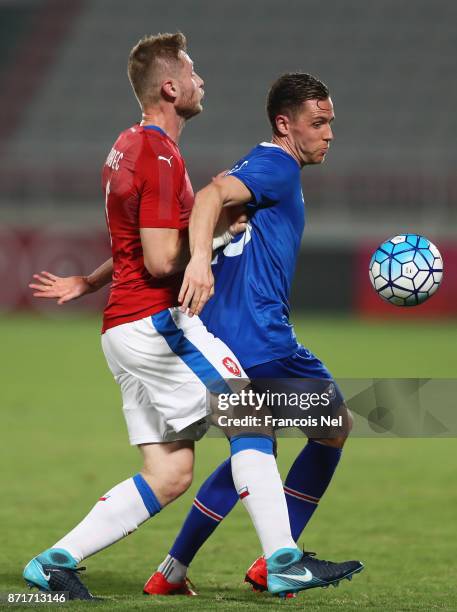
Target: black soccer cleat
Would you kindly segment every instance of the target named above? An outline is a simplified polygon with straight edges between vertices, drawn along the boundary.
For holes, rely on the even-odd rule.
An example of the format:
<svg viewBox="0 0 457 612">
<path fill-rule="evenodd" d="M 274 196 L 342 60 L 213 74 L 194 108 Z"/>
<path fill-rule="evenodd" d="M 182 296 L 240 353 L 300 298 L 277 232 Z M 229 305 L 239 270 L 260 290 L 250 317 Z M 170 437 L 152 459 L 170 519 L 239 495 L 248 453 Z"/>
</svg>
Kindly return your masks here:
<svg viewBox="0 0 457 612">
<path fill-rule="evenodd" d="M 81 580 L 79 576 L 79 572 L 85 570 L 85 567 L 71 569 L 45 565 L 44 570 L 50 573 L 49 587 L 51 592 L 54 591 L 64 591 L 69 593 L 69 600 L 90 600 L 95 599 Z"/>
<path fill-rule="evenodd" d="M 66 551 L 62 549 L 49 549 L 30 561 L 24 569 L 23 576 L 27 584 L 31 587 L 36 587 L 42 591 L 47 592 L 68 592 L 70 600 L 89 600 L 98 599 L 93 596 L 82 582 L 79 576 L 79 572 L 84 570 L 84 567 L 77 568 L 75 559 Z"/>
<path fill-rule="evenodd" d="M 316 558 L 314 553 L 304 551 L 300 559 L 288 562 L 287 555 L 274 555 L 275 558 L 268 559 L 268 573 L 267 582 L 269 591 L 283 597 L 289 594 L 312 588 L 321 587 L 325 588 L 331 585 L 338 586 L 339 582 L 344 579 L 351 580 L 353 575 L 362 571 L 364 567 L 360 561 L 348 561 L 337 563 Z"/>
</svg>

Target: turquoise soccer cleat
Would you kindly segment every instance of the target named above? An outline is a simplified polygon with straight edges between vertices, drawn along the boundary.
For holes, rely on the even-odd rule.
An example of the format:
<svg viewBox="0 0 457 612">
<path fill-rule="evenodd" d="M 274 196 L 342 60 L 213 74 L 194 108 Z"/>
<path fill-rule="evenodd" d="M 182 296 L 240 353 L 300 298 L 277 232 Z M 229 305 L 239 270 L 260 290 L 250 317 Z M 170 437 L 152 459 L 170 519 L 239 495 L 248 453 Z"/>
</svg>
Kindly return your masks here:
<svg viewBox="0 0 457 612">
<path fill-rule="evenodd" d="M 343 579 L 351 580 L 353 575 L 362 571 L 364 567 L 360 561 L 347 561 L 340 563 L 336 563 L 315 558 L 314 553 L 302 552 L 297 549 L 280 549 L 266 560 L 268 572 L 267 580 L 268 592 L 284 597 L 289 594 L 317 587 L 327 587 L 331 584 L 335 586 Z"/>
<path fill-rule="evenodd" d="M 52 548 L 45 551 L 30 561 L 26 566 L 23 572 L 23 578 L 30 587 L 36 587 L 42 591 L 51 592 L 69 592 L 69 599 L 77 599 L 86 600 L 94 598 L 79 578 L 78 572 L 86 568 L 77 568 L 77 562 L 65 549 Z"/>
</svg>

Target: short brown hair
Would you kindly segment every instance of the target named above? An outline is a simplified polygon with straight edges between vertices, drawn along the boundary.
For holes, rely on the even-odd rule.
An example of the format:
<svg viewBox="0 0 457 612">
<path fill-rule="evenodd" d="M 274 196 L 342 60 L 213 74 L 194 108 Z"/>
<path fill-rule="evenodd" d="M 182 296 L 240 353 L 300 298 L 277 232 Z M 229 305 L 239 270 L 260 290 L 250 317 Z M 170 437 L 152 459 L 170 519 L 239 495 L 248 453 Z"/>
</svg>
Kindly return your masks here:
<svg viewBox="0 0 457 612">
<path fill-rule="evenodd" d="M 137 98 L 142 106 L 147 102 L 152 103 L 158 101 L 159 93 L 153 85 L 158 85 L 153 78 L 157 75 L 160 64 L 160 60 L 171 61 L 179 61 L 179 51 L 186 51 L 187 45 L 186 38 L 181 32 L 173 33 L 160 33 L 156 35 L 152 35 L 144 36 L 131 50 L 128 61 L 128 74 L 130 82 Z"/>
<path fill-rule="evenodd" d="M 307 73 L 296 72 L 283 74 L 273 84 L 268 92 L 267 101 L 267 113 L 272 127 L 275 132 L 276 126 L 275 120 L 278 114 L 285 114 L 294 115 L 301 107 L 304 101 L 314 99 L 323 100 L 329 98 L 329 91 L 327 86 L 321 81 L 315 77 Z"/>
</svg>

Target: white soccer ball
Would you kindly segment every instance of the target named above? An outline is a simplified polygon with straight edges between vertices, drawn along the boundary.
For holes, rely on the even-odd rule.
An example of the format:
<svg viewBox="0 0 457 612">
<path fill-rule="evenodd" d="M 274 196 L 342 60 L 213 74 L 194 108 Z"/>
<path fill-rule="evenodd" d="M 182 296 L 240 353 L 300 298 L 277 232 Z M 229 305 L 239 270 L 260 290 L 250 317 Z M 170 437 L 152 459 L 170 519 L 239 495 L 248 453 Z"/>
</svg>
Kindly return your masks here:
<svg viewBox="0 0 457 612">
<path fill-rule="evenodd" d="M 404 234 L 392 238 L 382 243 L 374 253 L 369 264 L 369 277 L 372 285 L 381 298 L 397 306 L 415 306 L 422 303 L 431 297 L 437 290 L 442 280 L 443 270 L 443 260 L 436 246 L 424 237 L 416 234 Z"/>
</svg>

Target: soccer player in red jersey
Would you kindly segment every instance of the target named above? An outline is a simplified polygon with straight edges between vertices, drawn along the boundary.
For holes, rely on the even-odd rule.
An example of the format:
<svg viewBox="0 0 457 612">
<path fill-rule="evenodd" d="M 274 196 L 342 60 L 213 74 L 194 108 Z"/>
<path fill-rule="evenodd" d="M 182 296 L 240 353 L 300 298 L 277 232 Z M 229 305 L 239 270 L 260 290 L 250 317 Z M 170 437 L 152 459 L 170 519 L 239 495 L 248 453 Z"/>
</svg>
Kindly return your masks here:
<svg viewBox="0 0 457 612">
<path fill-rule="evenodd" d="M 207 394 L 231 393 L 230 379 L 246 377 L 237 359 L 226 345 L 207 331 L 198 317 L 190 317 L 178 308 L 178 296 L 183 270 L 189 258 L 188 221 L 193 201 L 192 189 L 177 144 L 185 122 L 202 111 L 203 81 L 195 72 L 182 33 L 144 37 L 131 51 L 128 70 L 132 86 L 142 109 L 142 121 L 121 133 L 108 155 L 103 171 L 106 214 L 113 256 L 88 277 L 74 277 L 66 281 L 47 273 L 35 276 L 41 285 L 31 284 L 39 296 L 58 297 L 61 303 L 95 289 L 112 280 L 110 298 L 104 314 L 102 345 L 109 366 L 122 392 L 124 412 L 131 444 L 139 446 L 143 460 L 142 471 L 104 493 L 89 513 L 72 531 L 27 564 L 23 574 L 27 583 L 46 591 L 68 591 L 73 599 L 91 599 L 92 595 L 79 579 L 77 566 L 80 561 L 126 536 L 186 490 L 192 481 L 194 443 L 207 431 L 209 411 Z M 254 523 L 267 561 L 271 591 L 280 594 L 320 585 L 320 580 L 304 565 L 303 556 L 292 538 L 282 484 L 273 453 L 273 436 L 245 430 L 230 436 L 233 482 Z M 189 594 L 190 590 L 184 582 L 174 591 Z"/>
</svg>

